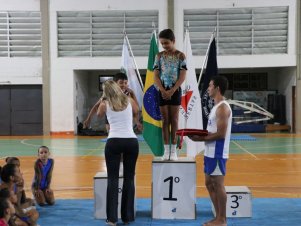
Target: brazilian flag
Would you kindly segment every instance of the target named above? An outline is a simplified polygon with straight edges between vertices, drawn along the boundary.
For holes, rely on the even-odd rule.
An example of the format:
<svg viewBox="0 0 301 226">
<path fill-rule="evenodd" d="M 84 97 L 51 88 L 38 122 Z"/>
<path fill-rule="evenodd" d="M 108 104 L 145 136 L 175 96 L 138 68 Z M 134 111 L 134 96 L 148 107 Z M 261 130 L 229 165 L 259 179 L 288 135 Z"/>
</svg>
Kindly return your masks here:
<svg viewBox="0 0 301 226">
<path fill-rule="evenodd" d="M 156 54 L 158 53 L 158 45 L 157 45 L 155 32 L 153 32 L 150 45 L 148 61 L 148 65 L 145 84 L 144 90 L 143 105 L 142 109 L 143 121 L 143 136 L 146 142 L 155 156 L 162 156 L 164 151 L 163 145 L 162 128 L 162 124 L 161 115 L 158 102 L 158 95 L 159 95 L 158 91 L 154 85 L 154 77 L 153 66 Z"/>
</svg>

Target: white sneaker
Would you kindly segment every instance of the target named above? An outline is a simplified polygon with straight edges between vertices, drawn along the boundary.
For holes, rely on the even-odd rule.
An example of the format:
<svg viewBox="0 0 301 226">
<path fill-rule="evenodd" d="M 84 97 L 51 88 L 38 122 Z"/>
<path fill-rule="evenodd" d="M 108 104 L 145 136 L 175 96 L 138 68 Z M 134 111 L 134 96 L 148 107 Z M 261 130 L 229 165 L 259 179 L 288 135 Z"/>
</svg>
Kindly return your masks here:
<svg viewBox="0 0 301 226">
<path fill-rule="evenodd" d="M 177 161 L 178 160 L 177 153 L 176 151 L 171 151 L 170 160 L 173 161 Z"/>
<path fill-rule="evenodd" d="M 162 157 L 163 160 L 169 160 L 169 151 L 165 151 L 163 156 Z"/>
</svg>

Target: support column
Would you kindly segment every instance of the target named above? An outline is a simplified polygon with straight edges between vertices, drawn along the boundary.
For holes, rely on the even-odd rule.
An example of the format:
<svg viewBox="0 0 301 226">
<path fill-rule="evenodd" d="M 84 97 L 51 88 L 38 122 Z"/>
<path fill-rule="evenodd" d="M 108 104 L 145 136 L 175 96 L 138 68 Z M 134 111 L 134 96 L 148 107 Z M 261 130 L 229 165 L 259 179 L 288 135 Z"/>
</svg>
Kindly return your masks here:
<svg viewBox="0 0 301 226">
<path fill-rule="evenodd" d="M 167 15 L 168 19 L 167 17 L 168 21 L 168 28 L 172 29 L 174 32 L 174 0 L 168 0 L 168 5 L 167 3 L 168 10 L 167 14 L 169 15 Z"/>
<path fill-rule="evenodd" d="M 301 5 L 300 1 L 297 1 L 297 35 L 296 39 L 297 43 L 297 51 L 296 49 L 297 55 L 297 70 L 296 76 L 297 74 L 296 91 L 296 110 L 295 108 L 296 123 L 295 127 L 296 129 L 296 133 L 301 133 L 301 117 L 298 117 L 298 112 L 300 115 L 301 109 L 301 50 L 300 52 L 301 44 Z"/>
<path fill-rule="evenodd" d="M 50 65 L 49 44 L 49 0 L 40 0 L 41 23 L 41 37 L 42 71 L 42 90 L 43 112 L 43 134 L 45 135 L 49 135 L 50 133 Z"/>
</svg>

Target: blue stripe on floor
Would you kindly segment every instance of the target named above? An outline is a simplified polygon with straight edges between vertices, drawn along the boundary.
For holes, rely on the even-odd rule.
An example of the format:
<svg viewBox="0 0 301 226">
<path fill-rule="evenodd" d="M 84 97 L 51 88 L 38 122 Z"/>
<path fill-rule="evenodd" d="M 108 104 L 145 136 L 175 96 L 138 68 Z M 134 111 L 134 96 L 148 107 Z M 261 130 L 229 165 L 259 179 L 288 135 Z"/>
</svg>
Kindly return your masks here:
<svg viewBox="0 0 301 226">
<path fill-rule="evenodd" d="M 293 198 L 254 198 L 252 201 L 253 218 L 228 218 L 228 226 L 285 226 L 283 225 L 295 226 L 300 225 L 301 219 L 301 199 Z M 43 207 L 37 207 L 40 214 L 39 224 L 42 226 L 96 226 L 105 225 L 105 220 L 94 220 L 94 200 L 58 200 L 54 206 Z M 208 198 L 197 198 L 197 220 L 163 220 L 151 219 L 151 199 L 137 199 L 137 204 L 136 221 L 130 224 L 132 226 L 158 226 L 165 225 L 198 226 L 212 218 L 211 204 Z M 123 225 L 120 221 L 118 225 Z"/>
</svg>

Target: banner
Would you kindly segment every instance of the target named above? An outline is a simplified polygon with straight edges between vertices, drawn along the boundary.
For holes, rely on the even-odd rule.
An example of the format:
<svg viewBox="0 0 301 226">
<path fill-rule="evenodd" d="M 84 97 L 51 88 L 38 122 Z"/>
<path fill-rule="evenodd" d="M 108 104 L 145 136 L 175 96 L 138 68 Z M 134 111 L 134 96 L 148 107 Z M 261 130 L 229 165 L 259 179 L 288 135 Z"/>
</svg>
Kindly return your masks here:
<svg viewBox="0 0 301 226">
<path fill-rule="evenodd" d="M 187 72 L 185 80 L 181 86 L 182 90 L 182 96 L 180 109 L 179 116 L 179 129 L 189 128 L 190 129 L 203 129 L 203 123 L 202 114 L 199 114 L 202 110 L 200 94 L 198 88 L 198 86 L 195 69 L 191 47 L 189 32 L 187 31 L 185 35 L 184 42 L 183 53 L 185 54 L 187 63 Z M 195 157 L 199 153 L 204 150 L 204 142 L 195 142 L 191 140 L 187 137 L 183 137 L 186 144 L 187 150 L 187 156 Z"/>
<path fill-rule="evenodd" d="M 127 75 L 128 79 L 128 84 L 130 89 L 133 90 L 134 93 L 138 101 L 139 107 L 140 110 L 142 106 L 143 93 L 142 88 L 142 87 L 139 82 L 135 68 L 135 65 L 133 59 L 130 55 L 128 49 L 129 49 L 127 41 L 125 36 L 124 38 L 122 56 L 121 67 L 121 71 Z"/>
<path fill-rule="evenodd" d="M 164 152 L 163 144 L 162 129 L 162 124 L 161 115 L 158 102 L 158 96 L 159 94 L 157 89 L 154 84 L 154 77 L 153 66 L 156 54 L 159 52 L 158 49 L 155 32 L 152 35 L 150 47 L 149 51 L 148 64 L 145 85 L 144 89 L 143 104 L 142 112 L 143 118 L 143 136 L 146 142 L 155 156 L 162 156 Z"/>
</svg>

